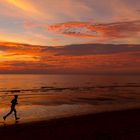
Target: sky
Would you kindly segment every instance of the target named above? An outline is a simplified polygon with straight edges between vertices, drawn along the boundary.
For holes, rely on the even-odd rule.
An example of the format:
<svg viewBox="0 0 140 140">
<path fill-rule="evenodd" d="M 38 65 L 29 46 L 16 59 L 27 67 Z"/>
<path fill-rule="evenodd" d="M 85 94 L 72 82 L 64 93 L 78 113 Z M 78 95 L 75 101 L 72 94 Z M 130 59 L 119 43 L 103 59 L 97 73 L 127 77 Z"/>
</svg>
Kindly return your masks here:
<svg viewBox="0 0 140 140">
<path fill-rule="evenodd" d="M 0 73 L 73 73 L 117 73 L 128 74 L 132 73 L 134 74 L 139 73 L 140 69 L 140 0 L 65 0 L 4 0 L 0 0 Z"/>
</svg>

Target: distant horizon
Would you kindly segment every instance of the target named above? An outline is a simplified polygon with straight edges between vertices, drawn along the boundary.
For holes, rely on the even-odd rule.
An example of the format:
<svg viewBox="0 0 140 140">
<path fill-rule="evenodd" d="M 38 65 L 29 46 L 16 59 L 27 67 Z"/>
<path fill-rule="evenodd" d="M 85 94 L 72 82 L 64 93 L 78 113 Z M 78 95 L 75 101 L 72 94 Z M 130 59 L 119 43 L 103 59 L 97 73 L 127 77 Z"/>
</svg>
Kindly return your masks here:
<svg viewBox="0 0 140 140">
<path fill-rule="evenodd" d="M 0 75 L 105 75 L 103 76 L 108 75 L 106 76 L 111 75 L 125 75 L 123 76 L 131 75 L 129 76 L 133 75 L 131 76 L 136 75 L 140 75 L 140 73 L 0 73 Z"/>
</svg>

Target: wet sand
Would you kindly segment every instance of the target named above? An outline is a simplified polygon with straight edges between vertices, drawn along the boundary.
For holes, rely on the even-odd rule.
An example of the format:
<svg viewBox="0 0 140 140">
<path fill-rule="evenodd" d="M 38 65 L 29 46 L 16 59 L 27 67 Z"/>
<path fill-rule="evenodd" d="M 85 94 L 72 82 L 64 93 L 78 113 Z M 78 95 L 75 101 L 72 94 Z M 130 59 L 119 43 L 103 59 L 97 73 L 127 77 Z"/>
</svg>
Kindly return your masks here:
<svg viewBox="0 0 140 140">
<path fill-rule="evenodd" d="M 16 140 L 14 139 L 21 140 L 43 140 L 41 139 L 48 140 L 140 140 L 140 109 L 132 109 L 130 110 L 116 111 L 93 114 L 77 116 L 70 117 L 58 119 L 52 119 L 54 120 L 36 122 L 20 124 L 5 126 L 1 126 L 0 129 L 0 140 Z"/>
</svg>

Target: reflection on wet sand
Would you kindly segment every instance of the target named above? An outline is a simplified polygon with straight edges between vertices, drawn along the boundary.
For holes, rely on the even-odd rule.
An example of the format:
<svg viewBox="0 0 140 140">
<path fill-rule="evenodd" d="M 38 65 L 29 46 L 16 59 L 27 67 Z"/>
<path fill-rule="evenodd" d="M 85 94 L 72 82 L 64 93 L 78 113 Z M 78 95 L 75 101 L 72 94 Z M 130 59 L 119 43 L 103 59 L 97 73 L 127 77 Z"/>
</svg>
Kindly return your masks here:
<svg viewBox="0 0 140 140">
<path fill-rule="evenodd" d="M 5 77 L 1 78 L 0 76 L 0 107 L 1 105 L 0 114 L 0 120 L 2 123 L 2 118 L 9 110 L 10 102 L 15 92 L 19 95 L 19 104 L 17 108 L 19 115 L 21 118 L 20 122 L 32 121 L 35 120 L 50 119 L 63 116 L 68 116 L 82 114 L 102 112 L 112 110 L 118 110 L 132 108 L 136 108 L 140 107 L 140 85 L 139 81 L 140 77 L 125 77 L 121 80 L 116 76 L 73 76 L 57 76 L 43 75 L 33 76 L 35 75 L 30 76 L 26 75 L 22 76 L 14 76 L 10 75 L 11 79 L 6 80 L 4 81 Z M 13 116 L 8 116 L 10 117 L 6 119 L 6 123 L 9 124 L 14 122 Z M 15 82 L 18 81 L 18 82 L 13 84 L 12 78 L 16 79 Z"/>
</svg>

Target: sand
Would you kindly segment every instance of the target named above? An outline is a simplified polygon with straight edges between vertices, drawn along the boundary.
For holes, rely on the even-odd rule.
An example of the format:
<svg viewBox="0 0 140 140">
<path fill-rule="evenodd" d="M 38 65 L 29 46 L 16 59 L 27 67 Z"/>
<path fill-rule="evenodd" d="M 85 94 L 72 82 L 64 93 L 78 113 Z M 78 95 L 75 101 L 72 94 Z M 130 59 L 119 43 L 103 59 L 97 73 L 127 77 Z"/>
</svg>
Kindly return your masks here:
<svg viewBox="0 0 140 140">
<path fill-rule="evenodd" d="M 77 116 L 70 117 L 58 119 L 55 119 L 47 121 L 34 122 L 28 123 L 20 124 L 5 126 L 0 127 L 0 140 L 140 140 L 140 109 L 132 109 L 130 110 L 116 111 L 93 114 Z"/>
</svg>

